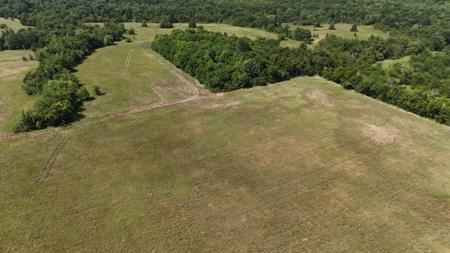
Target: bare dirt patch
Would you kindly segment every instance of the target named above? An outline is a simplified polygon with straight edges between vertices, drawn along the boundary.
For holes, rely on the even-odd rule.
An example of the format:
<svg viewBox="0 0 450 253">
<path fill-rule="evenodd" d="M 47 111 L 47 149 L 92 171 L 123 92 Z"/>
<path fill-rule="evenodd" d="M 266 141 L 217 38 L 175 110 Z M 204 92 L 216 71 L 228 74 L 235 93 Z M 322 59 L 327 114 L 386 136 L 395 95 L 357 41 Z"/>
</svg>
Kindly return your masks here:
<svg viewBox="0 0 450 253">
<path fill-rule="evenodd" d="M 391 126 L 378 126 L 371 124 L 369 124 L 365 123 L 361 130 L 362 135 L 370 139 L 379 144 L 387 144 L 395 142 L 402 139 L 402 135 L 400 131 L 396 128 Z"/>
</svg>

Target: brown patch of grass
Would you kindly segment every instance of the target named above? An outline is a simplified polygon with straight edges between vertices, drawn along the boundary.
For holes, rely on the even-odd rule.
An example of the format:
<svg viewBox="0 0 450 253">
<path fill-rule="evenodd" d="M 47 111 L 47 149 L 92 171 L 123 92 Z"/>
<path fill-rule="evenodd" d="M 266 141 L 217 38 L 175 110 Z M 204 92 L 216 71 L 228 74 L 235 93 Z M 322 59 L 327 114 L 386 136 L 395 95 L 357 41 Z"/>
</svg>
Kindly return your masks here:
<svg viewBox="0 0 450 253">
<path fill-rule="evenodd" d="M 333 107 L 334 105 L 334 104 L 330 102 L 330 100 L 326 94 L 318 90 L 314 90 L 312 91 L 307 93 L 306 96 L 310 101 L 314 103 L 315 106 L 324 106 Z"/>
<path fill-rule="evenodd" d="M 370 124 L 364 124 L 364 125 L 361 130 L 363 136 L 369 138 L 375 142 L 379 144 L 386 144 L 398 141 L 402 139 L 401 134 L 401 132 L 396 128 L 392 126 L 378 126 Z"/>
</svg>

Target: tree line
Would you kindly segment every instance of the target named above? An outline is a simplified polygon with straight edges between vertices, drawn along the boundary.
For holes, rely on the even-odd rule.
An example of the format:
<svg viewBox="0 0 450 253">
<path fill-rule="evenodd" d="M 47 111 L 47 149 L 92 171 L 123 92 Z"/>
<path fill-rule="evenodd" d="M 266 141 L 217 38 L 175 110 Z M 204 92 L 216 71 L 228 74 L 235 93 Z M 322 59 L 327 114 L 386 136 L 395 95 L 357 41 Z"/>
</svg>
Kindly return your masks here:
<svg viewBox="0 0 450 253">
<path fill-rule="evenodd" d="M 434 119 L 441 123 L 450 124 L 450 89 L 448 88 L 450 72 L 436 73 L 450 67 L 450 50 L 443 53 L 432 54 L 428 49 L 419 46 L 406 38 L 384 38 L 372 36 L 367 40 L 349 39 L 340 38 L 334 35 L 327 35 L 312 51 L 303 44 L 297 48 L 280 48 L 278 40 L 260 38 L 253 40 L 243 37 L 229 36 L 225 33 L 205 31 L 201 26 L 196 29 L 175 30 L 169 35 L 157 35 L 151 45 L 152 49 L 177 66 L 197 79 L 213 92 L 221 92 L 273 83 L 299 76 L 319 75 L 340 84 L 345 88 L 354 90 L 397 106 L 422 116 Z M 400 58 L 412 54 L 408 67 L 403 68 L 397 64 L 385 71 L 377 61 Z"/>
</svg>

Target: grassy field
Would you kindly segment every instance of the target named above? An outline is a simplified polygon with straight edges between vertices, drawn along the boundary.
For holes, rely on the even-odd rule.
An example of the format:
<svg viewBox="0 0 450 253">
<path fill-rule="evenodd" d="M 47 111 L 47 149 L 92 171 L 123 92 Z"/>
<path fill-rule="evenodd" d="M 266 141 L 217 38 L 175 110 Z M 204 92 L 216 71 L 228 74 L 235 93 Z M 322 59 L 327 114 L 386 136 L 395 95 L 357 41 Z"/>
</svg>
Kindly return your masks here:
<svg viewBox="0 0 450 253">
<path fill-rule="evenodd" d="M 17 32 L 17 31 L 22 28 L 26 28 L 29 26 L 23 26 L 18 19 L 16 19 L 13 21 L 10 19 L 0 18 L 0 24 L 5 24 L 9 27 L 8 28 L 12 29 Z M 0 29 L 0 31 L 4 31 L 6 29 Z"/>
<path fill-rule="evenodd" d="M 411 57 L 409 56 L 404 57 L 399 59 L 392 60 L 390 59 L 382 61 L 381 60 L 382 67 L 385 69 L 387 69 L 396 63 L 407 63 L 410 59 Z"/>
<path fill-rule="evenodd" d="M 160 56 L 149 49 L 151 41 L 157 33 L 168 33 L 172 31 L 156 28 L 142 28 L 138 23 L 126 23 L 126 29 L 134 28 L 137 35 L 128 35 L 133 41 L 132 43 L 120 42 L 115 45 L 99 49 L 87 58 L 77 69 L 76 75 L 82 83 L 84 83 L 90 91 L 94 85 L 100 86 L 101 90 L 105 94 L 86 104 L 86 111 L 83 113 L 89 118 L 96 118 L 146 105 L 169 100 L 174 100 L 187 97 L 196 94 L 192 87 L 198 88 L 198 85 L 193 78 L 176 68 Z"/>
<path fill-rule="evenodd" d="M 0 51 L 0 134 L 11 133 L 15 125 L 19 120 L 21 115 L 21 111 L 27 109 L 32 106 L 36 98 L 27 95 L 21 87 L 23 78 L 28 71 L 38 67 L 38 62 L 29 60 L 29 55 L 35 56 L 31 50 L 6 50 L 4 51 Z M 12 21 L 9 19 L 0 18 L 0 24 L 6 24 L 10 28 L 16 31 L 25 27 L 21 25 L 19 20 Z M 26 57 L 28 60 L 24 61 L 21 57 Z"/>
<path fill-rule="evenodd" d="M 450 157 L 450 132 L 448 128 L 316 78 L 297 78 L 287 82 L 214 96 L 208 96 L 203 99 L 103 121 L 30 138 L 23 136 L 0 140 L 0 252 L 63 252 L 67 251 L 90 252 L 268 252 L 448 252 L 450 248 Z"/>
<path fill-rule="evenodd" d="M 37 61 L 23 61 L 22 57 L 29 57 L 30 54 L 34 56 L 33 52 L 29 50 L 17 50 L 11 51 L 0 51 L 0 128 L 0 134 L 12 132 L 14 125 L 20 120 L 21 111 L 31 107 L 36 98 L 27 95 L 21 87 L 23 78 L 25 76 L 26 72 L 37 67 L 38 63 Z"/>
<path fill-rule="evenodd" d="M 156 34 L 170 33 L 173 29 L 161 29 L 158 24 L 152 23 L 146 28 L 142 28 L 140 23 L 124 23 L 127 29 L 134 28 L 136 32 L 135 36 L 128 35 L 133 41 L 132 43 L 120 42 L 117 45 L 99 49 L 87 58 L 84 63 L 77 67 L 77 76 L 91 92 L 94 85 L 99 85 L 104 95 L 86 104 L 86 109 L 83 113 L 89 119 L 102 117 L 126 110 L 158 102 L 183 98 L 190 96 L 194 93 L 192 86 L 196 85 L 195 80 L 177 69 L 149 49 L 149 44 Z M 10 90 L 0 95 L 0 102 L 6 105 L 0 111 L 0 133 L 6 133 L 11 132 L 14 125 L 19 119 L 21 111 L 31 107 L 34 97 L 28 97 L 20 90 L 21 80 L 27 71 L 38 64 L 33 61 L 23 62 L 21 56 L 27 56 L 32 52 L 24 51 L 6 52 L 0 52 L 0 61 L 5 62 L 6 68 L 0 69 L 0 76 L 3 80 L 2 85 Z M 258 29 L 244 28 L 221 24 L 197 24 L 204 26 L 206 30 L 225 32 L 239 36 L 246 36 L 252 39 L 263 37 L 276 39 L 278 35 Z M 18 20 L 13 21 L 2 19 L 0 23 L 5 23 L 12 28 L 17 30 L 23 27 Z M 282 42 L 282 46 L 294 47 L 300 45 L 299 41 L 287 40 Z M 371 27 L 359 27 L 361 34 L 367 34 Z M 349 28 L 342 24 L 336 24 L 337 32 Z M 175 24 L 175 29 L 187 29 L 187 24 Z M 340 36 L 346 36 L 347 33 L 343 32 Z M 13 96 L 19 96 L 15 100 Z M 7 99 L 9 104 L 5 104 Z"/>
<path fill-rule="evenodd" d="M 450 247 L 450 144 L 449 128 L 340 87 L 323 79 L 310 77 L 296 78 L 286 82 L 223 94 L 209 94 L 193 79 L 149 50 L 149 43 L 157 33 L 171 33 L 152 24 L 142 29 L 138 23 L 125 23 L 126 27 L 135 29 L 132 43 L 121 42 L 96 51 L 77 67 L 76 75 L 89 91 L 97 84 L 105 94 L 86 104 L 85 119 L 69 127 L 52 129 L 0 139 L 0 252 L 304 252 L 450 252 Z M 28 51 L 0 51 L 0 134 L 9 133 L 21 110 L 29 107 L 35 98 L 27 96 L 20 87 L 26 70 L 36 67 L 36 61 L 21 61 Z M 255 38 L 266 32 L 261 30 L 204 24 L 206 29 Z M 185 28 L 186 24 L 175 24 L 176 28 Z"/>
<path fill-rule="evenodd" d="M 358 32 L 356 32 L 356 37 L 354 36 L 355 32 L 350 32 L 351 24 L 337 23 L 339 24 L 335 24 L 335 30 L 328 30 L 329 24 L 324 24 L 320 27 L 306 26 L 302 26 L 290 24 L 288 25 L 292 28 L 300 27 L 310 30 L 312 34 L 316 34 L 320 37 L 314 39 L 313 44 L 318 43 L 321 39 L 325 38 L 326 34 L 334 34 L 339 37 L 348 38 L 368 39 L 372 35 L 376 36 L 380 36 L 384 38 L 388 38 L 388 34 L 377 30 L 373 29 L 373 26 L 357 25 Z"/>
<path fill-rule="evenodd" d="M 149 49 L 150 41 L 158 34 L 170 33 L 173 29 L 159 29 L 159 24 L 149 23 L 147 28 L 143 28 L 140 23 L 124 23 L 127 29 L 133 28 L 137 35 L 125 35 L 132 39 L 133 43 L 120 42 L 113 46 L 99 49 L 87 58 L 84 63 L 77 67 L 76 76 L 90 91 L 94 85 L 98 85 L 105 94 L 86 104 L 86 110 L 84 114 L 88 118 L 96 118 L 161 101 L 173 100 L 187 97 L 193 95 L 192 86 L 199 86 L 193 78 L 179 70 Z M 236 27 L 228 25 L 216 24 L 197 24 L 204 26 L 206 30 L 225 32 L 239 36 L 246 36 L 255 40 L 258 36 L 270 38 L 277 38 L 276 34 L 266 32 L 262 30 Z M 298 46 L 299 42 L 290 40 L 283 42 L 287 46 Z M 188 24 L 175 24 L 175 29 L 186 29 Z M 190 82 L 188 86 L 185 81 Z"/>
</svg>

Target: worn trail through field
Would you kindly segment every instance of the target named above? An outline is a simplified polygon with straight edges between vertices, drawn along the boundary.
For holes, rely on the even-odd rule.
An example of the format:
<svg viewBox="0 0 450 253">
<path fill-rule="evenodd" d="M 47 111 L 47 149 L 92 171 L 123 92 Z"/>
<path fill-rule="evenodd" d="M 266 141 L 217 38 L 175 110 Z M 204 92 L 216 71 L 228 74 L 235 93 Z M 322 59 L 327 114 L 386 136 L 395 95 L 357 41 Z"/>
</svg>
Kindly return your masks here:
<svg viewBox="0 0 450 253">
<path fill-rule="evenodd" d="M 131 49 L 133 50 L 130 50 L 125 61 L 124 67 L 122 70 L 124 73 L 130 77 L 135 81 L 145 87 L 150 89 L 151 90 L 158 96 L 158 100 L 160 101 L 164 101 L 164 99 L 160 93 L 153 87 L 149 84 L 145 84 L 139 79 L 134 76 L 128 71 L 127 72 L 131 59 L 131 57 L 135 49 Z"/>
</svg>

